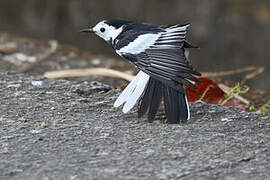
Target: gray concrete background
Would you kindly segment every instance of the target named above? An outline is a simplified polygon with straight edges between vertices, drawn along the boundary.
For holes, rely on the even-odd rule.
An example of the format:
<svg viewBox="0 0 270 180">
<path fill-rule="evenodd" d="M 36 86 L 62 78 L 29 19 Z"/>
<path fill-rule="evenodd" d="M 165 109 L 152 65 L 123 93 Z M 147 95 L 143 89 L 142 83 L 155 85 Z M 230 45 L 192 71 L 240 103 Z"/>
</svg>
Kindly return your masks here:
<svg viewBox="0 0 270 180">
<path fill-rule="evenodd" d="M 233 108 L 205 104 L 200 102 L 192 103 L 190 107 L 192 116 L 190 121 L 176 125 L 169 125 L 164 123 L 164 112 L 160 109 L 155 123 L 149 123 L 144 119 L 137 119 L 136 108 L 130 113 L 124 115 L 120 110 L 112 106 L 115 99 L 119 95 L 119 91 L 111 90 L 108 86 L 95 82 L 80 82 L 61 80 L 48 80 L 41 77 L 8 72 L 0 74 L 0 95 L 1 99 L 0 110 L 0 179 L 18 179 L 22 180 L 41 179 L 108 179 L 112 180 L 131 179 L 214 179 L 270 179 L 270 118 Z"/>
<path fill-rule="evenodd" d="M 8 1 L 0 1 L 0 31 L 6 31 L 27 36 L 44 39 L 56 39 L 62 42 L 74 45 L 97 53 L 111 56 L 115 56 L 111 49 L 101 40 L 94 36 L 88 37 L 77 33 L 79 29 L 92 25 L 103 19 L 112 18 L 118 18 L 164 24 L 183 23 L 192 22 L 192 27 L 189 31 L 189 40 L 193 43 L 200 46 L 201 50 L 194 50 L 191 54 L 193 64 L 201 71 L 221 71 L 244 67 L 249 65 L 260 66 L 264 66 L 267 68 L 265 73 L 250 81 L 249 84 L 255 88 L 270 90 L 270 62 L 269 60 L 270 56 L 268 48 L 270 47 L 270 1 L 266 0 L 221 0 L 217 1 L 209 0 L 191 0 L 187 1 L 181 0 L 172 0 L 168 1 L 160 0 L 141 0 L 131 1 L 121 0 L 117 1 L 99 0 L 69 0 L 63 1 L 59 0 L 43 1 L 32 0 L 26 1 L 10 0 Z M 240 77 L 236 76 L 234 80 L 239 81 Z"/>
</svg>

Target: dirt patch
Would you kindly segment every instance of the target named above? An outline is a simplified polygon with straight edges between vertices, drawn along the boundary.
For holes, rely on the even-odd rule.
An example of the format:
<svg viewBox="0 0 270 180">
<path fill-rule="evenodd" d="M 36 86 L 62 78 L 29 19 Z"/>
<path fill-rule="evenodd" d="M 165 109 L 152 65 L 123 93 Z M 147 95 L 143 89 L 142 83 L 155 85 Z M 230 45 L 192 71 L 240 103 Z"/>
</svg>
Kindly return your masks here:
<svg viewBox="0 0 270 180">
<path fill-rule="evenodd" d="M 81 82 L 62 80 L 49 80 L 39 76 L 31 76 L 24 74 L 6 72 L 0 74 L 0 94 L 1 98 L 0 111 L 0 179 L 182 179 L 264 179 L 270 176 L 269 168 L 270 154 L 269 150 L 270 142 L 270 118 L 232 108 L 206 104 L 201 102 L 191 103 L 191 120 L 186 123 L 175 125 L 164 124 L 164 114 L 162 110 L 158 113 L 157 120 L 150 124 L 144 119 L 137 119 L 136 108 L 128 114 L 123 114 L 120 109 L 113 108 L 113 102 L 119 94 L 119 90 L 110 90 L 109 86 L 100 83 L 87 81 Z"/>
</svg>

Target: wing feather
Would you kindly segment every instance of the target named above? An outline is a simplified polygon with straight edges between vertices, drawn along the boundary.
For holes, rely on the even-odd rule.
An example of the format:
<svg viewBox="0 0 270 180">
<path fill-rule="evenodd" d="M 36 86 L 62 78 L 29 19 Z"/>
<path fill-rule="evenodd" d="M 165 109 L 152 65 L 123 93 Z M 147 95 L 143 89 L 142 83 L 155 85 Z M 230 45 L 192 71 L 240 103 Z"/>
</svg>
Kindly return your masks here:
<svg viewBox="0 0 270 180">
<path fill-rule="evenodd" d="M 122 56 L 127 58 L 132 60 L 130 61 L 135 64 L 138 68 L 151 76 L 156 79 L 180 91 L 181 91 L 182 84 L 195 88 L 195 86 L 188 80 L 195 81 L 199 81 L 192 75 L 200 75 L 200 73 L 196 72 L 193 68 L 190 63 L 187 59 L 185 55 L 185 51 L 184 46 L 185 44 L 186 30 L 189 24 L 183 26 L 179 25 L 163 26 L 164 30 L 149 36 L 145 35 L 140 35 L 146 39 L 151 39 L 151 41 L 145 41 L 141 38 L 138 38 L 138 41 L 135 40 L 130 46 L 124 49 L 129 51 L 124 51 L 120 48 L 119 52 L 122 52 Z M 137 49 L 133 49 L 133 47 L 143 47 L 145 48 L 142 52 L 142 48 L 138 51 Z M 144 45 L 140 45 L 139 40 Z"/>
</svg>

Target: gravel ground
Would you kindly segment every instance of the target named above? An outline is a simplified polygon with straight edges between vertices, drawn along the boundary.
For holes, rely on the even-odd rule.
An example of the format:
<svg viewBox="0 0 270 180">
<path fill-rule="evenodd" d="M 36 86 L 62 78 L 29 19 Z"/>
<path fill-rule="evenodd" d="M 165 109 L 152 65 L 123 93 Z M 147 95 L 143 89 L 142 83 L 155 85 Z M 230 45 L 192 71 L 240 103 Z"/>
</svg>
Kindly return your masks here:
<svg viewBox="0 0 270 180">
<path fill-rule="evenodd" d="M 169 125 L 165 123 L 164 112 L 159 112 L 157 119 L 154 123 L 149 123 L 144 119 L 137 119 L 136 108 L 130 114 L 122 114 L 120 109 L 113 108 L 112 104 L 120 92 L 115 90 L 110 90 L 110 87 L 97 82 L 80 82 L 61 80 L 48 80 L 42 77 L 9 72 L 0 73 L 0 94 L 1 98 L 0 111 L 0 179 L 118 179 L 252 179 L 270 179 L 270 118 L 229 107 L 223 107 L 197 102 L 191 104 L 192 117 L 190 121 L 176 125 Z"/>
</svg>

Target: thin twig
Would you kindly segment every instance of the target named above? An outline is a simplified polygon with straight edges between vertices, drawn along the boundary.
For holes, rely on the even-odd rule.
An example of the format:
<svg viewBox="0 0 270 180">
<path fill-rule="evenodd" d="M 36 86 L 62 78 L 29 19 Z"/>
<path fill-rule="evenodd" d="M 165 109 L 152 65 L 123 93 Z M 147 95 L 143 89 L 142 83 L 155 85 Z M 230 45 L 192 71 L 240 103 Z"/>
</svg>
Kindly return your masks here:
<svg viewBox="0 0 270 180">
<path fill-rule="evenodd" d="M 21 72 L 27 72 L 42 61 L 46 59 L 52 55 L 56 50 L 58 46 L 58 42 L 55 40 L 50 40 L 49 42 L 50 48 L 42 54 L 38 55 L 36 58 L 36 62 L 34 63 L 28 64 L 21 67 L 18 71 Z"/>
<path fill-rule="evenodd" d="M 241 84 L 244 84 L 246 81 L 255 77 L 263 72 L 264 72 L 265 68 L 263 67 L 258 67 L 258 68 L 253 71 L 253 72 L 246 75 L 241 82 Z"/>
<path fill-rule="evenodd" d="M 234 93 L 233 93 L 237 87 L 237 86 L 234 87 L 228 90 L 229 91 L 225 93 L 229 96 L 228 97 L 224 96 L 227 97 L 219 104 L 222 106 L 223 106 L 230 100 L 237 95 L 239 95 Z"/>
<path fill-rule="evenodd" d="M 211 85 L 207 86 L 207 87 L 204 91 L 199 100 L 201 100 L 205 97 L 207 93 L 210 89 L 210 88 L 214 86 L 212 85 Z"/>
<path fill-rule="evenodd" d="M 129 75 L 116 70 L 101 68 L 90 68 L 88 69 L 77 69 L 71 70 L 53 71 L 47 72 L 43 75 L 48 78 L 56 78 L 75 77 L 88 76 L 93 75 L 110 77 L 114 77 L 124 79 L 131 82 L 134 77 L 133 75 Z M 243 81 L 253 78 L 264 71 L 264 67 L 255 67 L 252 66 L 240 69 L 223 72 L 212 73 L 206 72 L 201 74 L 205 77 L 215 77 L 222 76 L 231 75 L 248 71 L 254 71 L 250 74 L 246 75 Z M 249 105 L 250 101 L 237 94 L 235 94 L 232 96 L 247 105 Z M 225 93 L 229 94 L 232 88 L 229 87 L 223 84 L 218 84 L 218 85 Z M 202 96 L 203 98 L 209 89 L 207 89 Z"/>
<path fill-rule="evenodd" d="M 247 67 L 234 70 L 219 72 L 203 72 L 202 75 L 203 77 L 207 77 L 209 78 L 214 77 L 225 76 L 237 74 L 245 72 L 252 71 L 254 72 L 254 74 L 252 73 L 253 76 L 248 76 L 247 79 L 249 79 L 253 78 L 264 71 L 264 67 L 259 67 L 249 66 Z"/>
<path fill-rule="evenodd" d="M 246 99 L 239 95 L 234 94 L 234 98 L 235 98 L 247 105 L 251 104 L 250 103 L 250 101 Z M 232 88 L 229 87 L 223 84 L 218 84 L 218 85 L 226 94 L 230 94 L 230 93 L 232 89 Z"/>
<path fill-rule="evenodd" d="M 120 72 L 115 70 L 102 68 L 89 68 L 87 69 L 80 69 L 68 70 L 54 71 L 46 72 L 44 75 L 45 77 L 50 78 L 56 78 L 73 77 L 77 77 L 95 75 L 99 76 L 114 77 L 124 79 L 131 82 L 134 77 L 133 75 L 129 75 L 125 73 Z"/>
<path fill-rule="evenodd" d="M 17 51 L 17 47 L 15 46 L 10 46 L 7 44 L 0 44 L 0 53 L 3 54 L 9 54 L 13 53 Z"/>
</svg>

